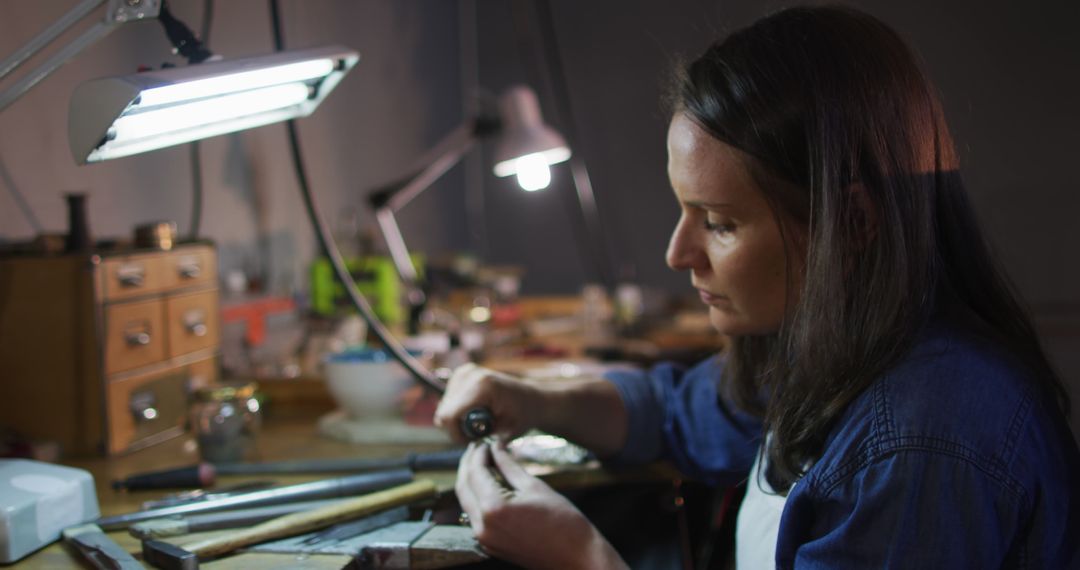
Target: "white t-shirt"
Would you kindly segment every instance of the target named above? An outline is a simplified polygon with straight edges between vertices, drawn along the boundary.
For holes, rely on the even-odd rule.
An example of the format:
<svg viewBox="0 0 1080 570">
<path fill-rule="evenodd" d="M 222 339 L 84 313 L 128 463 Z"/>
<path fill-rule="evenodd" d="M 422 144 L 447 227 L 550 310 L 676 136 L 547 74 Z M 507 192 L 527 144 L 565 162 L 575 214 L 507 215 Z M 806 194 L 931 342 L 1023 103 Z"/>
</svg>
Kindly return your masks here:
<svg viewBox="0 0 1080 570">
<path fill-rule="evenodd" d="M 736 529 L 736 570 L 770 570 L 775 568 L 775 556 L 779 525 L 787 496 L 775 494 L 764 475 L 766 470 L 767 461 L 760 451 L 751 470 L 751 478 L 747 485 L 746 495 L 739 510 Z"/>
</svg>

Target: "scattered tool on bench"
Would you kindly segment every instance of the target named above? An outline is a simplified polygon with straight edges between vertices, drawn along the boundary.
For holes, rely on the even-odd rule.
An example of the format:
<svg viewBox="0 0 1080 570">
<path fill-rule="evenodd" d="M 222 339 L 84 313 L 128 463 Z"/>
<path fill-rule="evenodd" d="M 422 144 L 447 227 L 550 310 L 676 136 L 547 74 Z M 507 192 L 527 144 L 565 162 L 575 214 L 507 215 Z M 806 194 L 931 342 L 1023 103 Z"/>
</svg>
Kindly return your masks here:
<svg viewBox="0 0 1080 570">
<path fill-rule="evenodd" d="M 242 530 L 177 547 L 160 541 L 148 540 L 143 542 L 143 559 L 156 567 L 170 570 L 189 570 L 197 567 L 198 559 L 220 556 L 252 544 L 311 531 L 390 508 L 432 498 L 437 494 L 436 486 L 429 480 L 419 480 L 359 497 L 339 501 L 335 504 L 308 511 L 285 515 Z"/>
<path fill-rule="evenodd" d="M 93 524 L 85 524 L 63 529 L 62 534 L 63 540 L 77 549 L 93 567 L 106 570 L 140 570 L 144 568 L 132 555 L 106 535 L 101 528 Z"/>
<path fill-rule="evenodd" d="M 414 471 L 455 470 L 464 450 L 457 448 L 450 450 L 410 454 L 381 458 L 340 458 L 258 463 L 204 463 L 172 469 L 138 474 L 111 483 L 114 489 L 140 490 L 207 487 L 213 485 L 219 475 L 268 475 L 326 473 L 362 473 L 401 469 L 410 469 Z"/>
<path fill-rule="evenodd" d="M 188 515 L 177 515 L 138 522 L 128 528 L 129 533 L 140 540 L 165 538 L 193 533 L 249 526 L 284 515 L 329 505 L 335 503 L 337 499 L 323 499 L 325 500 L 305 501 L 258 507 Z"/>
<path fill-rule="evenodd" d="M 359 519 L 338 524 L 322 530 L 258 544 L 248 549 L 254 552 L 296 554 L 344 554 L 354 556 L 361 551 L 362 547 L 371 543 L 371 537 L 383 536 L 389 528 L 402 524 L 419 524 L 407 521 L 409 512 L 407 507 L 399 507 L 384 511 Z M 419 523 L 429 527 L 431 523 Z"/>
<path fill-rule="evenodd" d="M 414 475 L 408 470 L 399 470 L 370 473 L 315 481 L 251 492 L 219 499 L 208 500 L 158 509 L 140 511 L 97 519 L 97 524 L 106 530 L 114 530 L 126 528 L 137 522 L 177 515 L 279 504 L 317 499 L 354 496 L 358 494 L 386 488 L 412 481 Z"/>
</svg>

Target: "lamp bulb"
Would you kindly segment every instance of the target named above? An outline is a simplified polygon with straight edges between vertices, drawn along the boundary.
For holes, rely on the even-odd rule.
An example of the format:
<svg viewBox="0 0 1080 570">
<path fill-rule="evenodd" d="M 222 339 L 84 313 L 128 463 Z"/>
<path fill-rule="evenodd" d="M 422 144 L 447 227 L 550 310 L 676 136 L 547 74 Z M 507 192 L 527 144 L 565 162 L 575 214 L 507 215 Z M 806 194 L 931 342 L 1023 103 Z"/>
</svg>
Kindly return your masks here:
<svg viewBox="0 0 1080 570">
<path fill-rule="evenodd" d="M 546 159 L 542 153 L 533 153 L 519 158 L 515 160 L 515 166 L 517 181 L 521 188 L 526 191 L 537 191 L 548 187 L 551 181 L 551 173 L 550 168 Z"/>
</svg>

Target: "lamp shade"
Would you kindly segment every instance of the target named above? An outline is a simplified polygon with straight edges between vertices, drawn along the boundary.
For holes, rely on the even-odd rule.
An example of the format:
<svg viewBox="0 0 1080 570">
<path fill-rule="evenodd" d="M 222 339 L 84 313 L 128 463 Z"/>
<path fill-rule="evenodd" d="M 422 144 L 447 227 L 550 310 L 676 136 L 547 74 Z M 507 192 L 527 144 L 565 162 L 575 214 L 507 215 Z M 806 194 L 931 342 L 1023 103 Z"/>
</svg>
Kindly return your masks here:
<svg viewBox="0 0 1080 570">
<path fill-rule="evenodd" d="M 130 155 L 309 115 L 359 59 L 358 52 L 339 46 L 328 46 L 261 56 L 211 62 L 89 81 L 78 86 L 72 96 L 68 116 L 70 148 L 77 163 L 96 162 Z"/>
<path fill-rule="evenodd" d="M 503 130 L 500 134 L 494 150 L 494 172 L 496 176 L 503 177 L 519 174 L 520 167 L 535 164 L 544 166 L 569 160 L 571 152 L 562 136 L 543 122 L 536 94 L 530 88 L 523 86 L 515 86 L 506 91 L 501 97 L 499 103 Z"/>
</svg>

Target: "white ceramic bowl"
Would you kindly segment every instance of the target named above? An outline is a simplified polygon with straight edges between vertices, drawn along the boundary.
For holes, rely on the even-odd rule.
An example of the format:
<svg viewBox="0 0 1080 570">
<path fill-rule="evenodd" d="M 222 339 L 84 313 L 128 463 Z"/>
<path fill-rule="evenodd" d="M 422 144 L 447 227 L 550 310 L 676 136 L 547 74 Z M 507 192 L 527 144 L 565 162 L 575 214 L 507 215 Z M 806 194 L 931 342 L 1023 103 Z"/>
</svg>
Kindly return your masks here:
<svg viewBox="0 0 1080 570">
<path fill-rule="evenodd" d="M 403 392 L 413 384 L 409 374 L 385 349 L 353 348 L 343 352 L 327 355 L 323 362 L 327 386 L 336 403 L 352 417 L 357 419 L 390 418 L 401 415 L 401 399 Z"/>
</svg>

